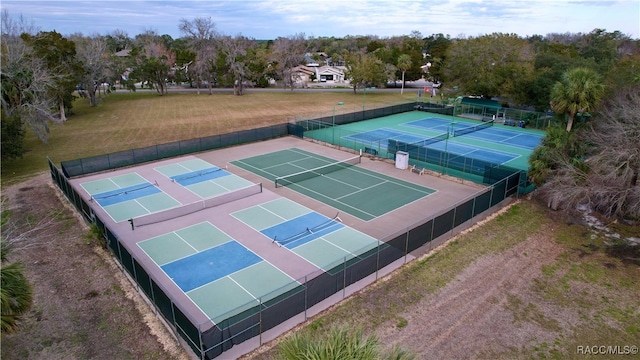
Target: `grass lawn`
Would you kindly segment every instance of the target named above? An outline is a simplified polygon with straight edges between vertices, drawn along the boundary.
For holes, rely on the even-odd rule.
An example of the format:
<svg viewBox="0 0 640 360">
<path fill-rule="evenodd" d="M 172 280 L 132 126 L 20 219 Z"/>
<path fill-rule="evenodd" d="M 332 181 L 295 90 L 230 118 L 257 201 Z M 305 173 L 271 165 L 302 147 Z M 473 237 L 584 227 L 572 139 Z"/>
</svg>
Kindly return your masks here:
<svg viewBox="0 0 640 360">
<path fill-rule="evenodd" d="M 217 92 L 210 96 L 205 90 L 199 95 L 194 92 L 171 92 L 165 96 L 159 96 L 154 92 L 119 92 L 105 96 L 99 106 L 90 108 L 86 99 L 79 99 L 74 103 L 73 114 L 64 124 L 52 124 L 47 144 L 43 143 L 29 130 L 25 142 L 26 152 L 22 158 L 2 162 L 1 172 L 3 184 L 18 182 L 47 169 L 47 155 L 56 163 L 67 160 L 181 140 L 189 139 L 288 122 L 298 116 L 331 116 L 336 102 L 344 102 L 343 106 L 336 107 L 336 114 L 362 110 L 363 101 L 368 109 L 406 102 L 415 101 L 416 95 L 408 90 L 403 96 L 396 92 L 366 92 L 366 100 L 361 92 L 355 94 L 351 91 L 331 92 L 283 91 L 274 92 L 250 91 L 240 97 L 228 92 Z"/>
<path fill-rule="evenodd" d="M 640 346 L 640 314 L 637 300 L 640 296 L 640 268 L 638 264 L 606 254 L 604 243 L 608 240 L 598 231 L 582 226 L 569 224 L 535 201 L 524 200 L 471 232 L 464 233 L 435 253 L 407 265 L 395 273 L 313 319 L 298 331 L 306 332 L 316 339 L 332 328 L 362 329 L 365 335 L 374 335 L 387 347 L 398 344 L 411 351 L 419 358 L 465 358 L 510 359 L 553 358 L 557 359 L 584 358 L 579 349 L 588 346 Z M 251 355 L 256 359 L 273 359 L 277 351 L 275 347 L 265 352 Z"/>
</svg>

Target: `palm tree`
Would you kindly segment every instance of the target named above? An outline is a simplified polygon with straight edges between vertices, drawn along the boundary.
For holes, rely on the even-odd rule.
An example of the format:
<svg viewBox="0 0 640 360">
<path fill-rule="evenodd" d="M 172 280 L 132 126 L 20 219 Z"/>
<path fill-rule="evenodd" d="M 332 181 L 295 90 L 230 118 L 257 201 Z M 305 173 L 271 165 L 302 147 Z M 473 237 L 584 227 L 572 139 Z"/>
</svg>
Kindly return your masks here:
<svg viewBox="0 0 640 360">
<path fill-rule="evenodd" d="M 28 312 L 31 306 L 32 300 L 32 289 L 25 276 L 23 268 L 20 263 L 6 264 L 6 256 L 8 252 L 8 246 L 3 242 L 0 246 L 0 322 L 2 333 L 8 333 L 16 331 L 18 327 L 18 323 L 22 315 Z"/>
<path fill-rule="evenodd" d="M 582 162 L 585 150 L 584 144 L 579 139 L 574 132 L 567 132 L 562 127 L 554 125 L 548 128 L 547 132 L 540 145 L 532 153 L 528 160 L 530 166 L 527 174 L 533 184 L 539 187 L 549 180 L 558 169 L 564 165 L 569 164 L 577 168 L 581 168 L 585 165 Z"/>
<path fill-rule="evenodd" d="M 412 65 L 412 61 L 410 56 L 406 54 L 403 54 L 398 57 L 398 63 L 397 67 L 402 71 L 402 83 L 401 94 L 403 94 L 404 85 L 405 81 L 405 75 L 406 71 L 410 69 Z"/>
<path fill-rule="evenodd" d="M 557 114 L 567 114 L 567 122 L 566 131 L 571 132 L 576 114 L 591 112 L 598 104 L 604 94 L 604 86 L 599 75 L 592 70 L 587 68 L 579 67 L 567 71 L 563 75 L 560 81 L 556 83 L 552 89 L 550 96 L 550 106 Z"/>
</svg>

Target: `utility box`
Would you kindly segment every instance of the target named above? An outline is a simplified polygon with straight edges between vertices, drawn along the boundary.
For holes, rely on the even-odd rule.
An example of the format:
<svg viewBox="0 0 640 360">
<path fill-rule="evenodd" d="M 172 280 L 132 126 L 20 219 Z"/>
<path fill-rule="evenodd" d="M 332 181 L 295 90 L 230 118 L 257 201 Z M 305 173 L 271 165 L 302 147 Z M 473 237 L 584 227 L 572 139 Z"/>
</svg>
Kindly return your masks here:
<svg viewBox="0 0 640 360">
<path fill-rule="evenodd" d="M 408 167 L 409 158 L 409 154 L 406 152 L 401 151 L 397 151 L 396 153 L 395 164 L 396 168 L 399 169 L 406 170 Z"/>
</svg>

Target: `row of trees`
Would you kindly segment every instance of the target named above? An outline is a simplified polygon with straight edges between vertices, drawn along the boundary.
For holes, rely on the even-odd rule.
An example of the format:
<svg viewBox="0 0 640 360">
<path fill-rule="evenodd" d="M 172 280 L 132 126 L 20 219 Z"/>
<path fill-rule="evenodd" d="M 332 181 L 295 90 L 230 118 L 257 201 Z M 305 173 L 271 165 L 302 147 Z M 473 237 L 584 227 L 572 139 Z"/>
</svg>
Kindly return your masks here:
<svg viewBox="0 0 640 360">
<path fill-rule="evenodd" d="M 100 84 L 117 84 L 134 90 L 137 82 L 152 85 L 161 96 L 167 92 L 167 82 L 185 83 L 199 88 L 205 84 L 210 92 L 214 86 L 233 87 L 236 95 L 242 95 L 246 85 L 266 87 L 271 79 L 292 90 L 296 81 L 294 67 L 305 63 L 305 54 L 311 54 L 316 61 L 345 65 L 345 76 L 350 80 L 354 90 L 369 86 L 384 86 L 390 80 L 414 81 L 425 76 L 461 93 L 503 98 L 513 105 L 528 105 L 541 112 L 549 108 L 549 94 L 552 86 L 568 68 L 579 66 L 590 68 L 603 75 L 611 89 L 623 86 L 640 62 L 639 42 L 623 34 L 597 29 L 588 34 L 553 34 L 523 38 L 513 34 L 493 34 L 474 37 L 453 37 L 437 34 L 425 37 L 416 30 L 409 35 L 386 38 L 374 36 L 360 36 L 307 38 L 301 33 L 266 41 L 250 39 L 240 35 L 229 36 L 219 32 L 211 18 L 181 19 L 178 26 L 183 36 L 179 38 L 147 32 L 131 37 L 119 30 L 104 36 L 75 34 L 65 37 L 54 31 L 35 32 L 34 27 L 21 18 L 13 20 L 5 9 L 2 14 L 2 92 L 3 110 L 8 118 L 20 118 L 45 141 L 49 121 L 64 121 L 71 110 L 74 91 L 79 89 L 92 105 L 97 105 Z M 428 75 L 421 67 L 430 64 Z"/>
<path fill-rule="evenodd" d="M 22 143 L 27 125 L 45 142 L 51 121 L 64 121 L 71 110 L 76 93 L 85 96 L 92 105 L 96 105 L 101 84 L 118 85 L 134 90 L 137 83 L 151 84 L 160 95 L 166 94 L 168 81 L 198 87 L 206 86 L 211 94 L 214 86 L 232 87 L 236 95 L 242 95 L 247 84 L 266 87 L 272 79 L 293 90 L 296 82 L 296 67 L 306 63 L 305 55 L 310 54 L 315 61 L 341 65 L 354 90 L 370 86 L 382 86 L 401 77 L 403 83 L 424 77 L 443 84 L 446 95 L 472 94 L 501 99 L 511 106 L 526 106 L 541 111 L 552 109 L 563 116 L 559 121 L 566 130 L 550 129 L 543 145 L 531 159 L 531 178 L 538 185 L 544 184 L 563 161 L 584 167 L 583 140 L 577 140 L 572 131 L 575 121 L 582 126 L 598 107 L 601 99 L 608 99 L 617 91 L 636 85 L 640 76 L 640 42 L 620 33 L 596 29 L 587 34 L 552 34 L 522 38 L 513 33 L 451 38 L 440 33 L 425 37 L 415 31 L 409 35 L 386 38 L 371 36 L 348 36 L 344 38 L 307 38 L 301 33 L 268 41 L 257 41 L 240 35 L 230 36 L 220 33 L 211 18 L 181 19 L 178 26 L 184 37 L 177 38 L 148 32 L 131 37 L 119 30 L 104 36 L 75 34 L 65 37 L 54 31 L 38 32 L 22 18 L 15 20 L 4 10 L 2 16 L 2 159 L 18 157 L 23 153 Z M 569 156 L 558 161 L 557 152 Z M 429 72 L 422 71 L 428 62 Z"/>
</svg>

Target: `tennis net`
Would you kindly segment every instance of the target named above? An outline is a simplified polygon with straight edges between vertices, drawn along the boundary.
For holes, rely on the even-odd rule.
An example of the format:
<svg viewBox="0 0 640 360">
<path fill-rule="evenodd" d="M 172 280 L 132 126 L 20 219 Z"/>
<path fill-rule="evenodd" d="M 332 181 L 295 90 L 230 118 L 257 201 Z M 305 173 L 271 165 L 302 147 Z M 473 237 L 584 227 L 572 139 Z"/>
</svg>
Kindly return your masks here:
<svg viewBox="0 0 640 360">
<path fill-rule="evenodd" d="M 308 232 L 313 233 L 318 232 L 329 228 L 340 222 L 340 219 L 337 214 L 334 218 L 330 219 L 325 222 L 310 228 L 308 228 Z"/>
<path fill-rule="evenodd" d="M 211 168 L 196 172 L 190 173 L 180 176 L 176 176 L 171 179 L 172 182 L 178 182 L 194 178 L 203 176 L 223 170 L 224 169 L 220 168 L 214 167 L 216 168 Z"/>
<path fill-rule="evenodd" d="M 493 120 L 492 120 L 485 123 L 460 129 L 455 129 L 453 132 L 453 136 L 455 137 L 467 134 L 487 128 L 493 126 L 494 122 Z"/>
<path fill-rule="evenodd" d="M 156 186 L 158 186 L 157 182 L 152 183 L 146 183 L 139 186 L 125 188 L 125 189 L 121 191 L 109 192 L 104 195 L 91 195 L 90 200 L 91 202 L 105 199 L 118 196 L 124 195 L 133 192 L 142 190 Z"/>
<path fill-rule="evenodd" d="M 361 162 L 361 156 L 357 156 L 345 160 L 325 165 L 315 168 L 284 176 L 275 178 L 275 187 L 285 186 L 334 172 L 353 166 Z"/>
<path fill-rule="evenodd" d="M 305 238 L 317 232 L 330 228 L 336 224 L 342 223 L 338 213 L 334 218 L 329 219 L 322 223 L 309 228 L 309 227 L 298 233 L 281 240 L 279 240 L 275 236 L 273 240 L 278 246 L 283 246 L 300 240 Z"/>
<path fill-rule="evenodd" d="M 213 197 L 191 203 L 181 206 L 172 208 L 157 212 L 144 215 L 130 219 L 133 229 L 136 226 L 141 226 L 165 221 L 190 214 L 208 208 L 217 206 L 251 196 L 262 192 L 262 183 L 252 184 L 252 185 L 229 192 Z"/>
<path fill-rule="evenodd" d="M 395 146 L 396 151 L 403 151 L 411 153 L 412 150 L 426 147 L 429 145 L 446 140 L 450 137 L 448 132 L 436 136 L 411 143 L 408 143 L 396 141 Z"/>
</svg>

